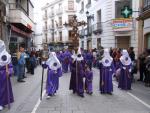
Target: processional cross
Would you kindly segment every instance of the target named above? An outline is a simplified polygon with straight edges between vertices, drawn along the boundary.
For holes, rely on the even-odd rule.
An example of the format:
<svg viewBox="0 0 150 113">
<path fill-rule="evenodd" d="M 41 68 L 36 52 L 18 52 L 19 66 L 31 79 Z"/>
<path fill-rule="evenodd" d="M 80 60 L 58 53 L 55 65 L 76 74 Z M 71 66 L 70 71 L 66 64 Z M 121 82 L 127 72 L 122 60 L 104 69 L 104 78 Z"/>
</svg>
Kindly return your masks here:
<svg viewBox="0 0 150 113">
<path fill-rule="evenodd" d="M 79 22 L 77 21 L 77 17 L 75 14 L 73 17 L 69 22 L 70 23 L 67 23 L 65 22 L 64 26 L 68 27 L 72 27 L 72 39 L 73 45 L 76 49 L 79 45 L 79 36 L 78 27 L 83 26 L 87 25 L 86 24 L 86 22 L 84 21 Z"/>
</svg>

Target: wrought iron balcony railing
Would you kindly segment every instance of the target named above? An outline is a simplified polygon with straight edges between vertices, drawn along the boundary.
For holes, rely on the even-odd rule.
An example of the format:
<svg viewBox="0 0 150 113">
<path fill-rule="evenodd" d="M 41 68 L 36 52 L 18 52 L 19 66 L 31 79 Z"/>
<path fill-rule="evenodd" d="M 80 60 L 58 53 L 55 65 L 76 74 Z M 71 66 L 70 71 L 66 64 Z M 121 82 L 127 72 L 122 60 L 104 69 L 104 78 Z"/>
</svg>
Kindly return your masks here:
<svg viewBox="0 0 150 113">
<path fill-rule="evenodd" d="M 101 34 L 102 32 L 102 24 L 103 23 L 99 22 L 93 25 L 93 33 L 96 34 Z"/>
<path fill-rule="evenodd" d="M 145 7 L 144 5 L 143 12 L 150 10 L 150 5 L 146 5 Z"/>
</svg>

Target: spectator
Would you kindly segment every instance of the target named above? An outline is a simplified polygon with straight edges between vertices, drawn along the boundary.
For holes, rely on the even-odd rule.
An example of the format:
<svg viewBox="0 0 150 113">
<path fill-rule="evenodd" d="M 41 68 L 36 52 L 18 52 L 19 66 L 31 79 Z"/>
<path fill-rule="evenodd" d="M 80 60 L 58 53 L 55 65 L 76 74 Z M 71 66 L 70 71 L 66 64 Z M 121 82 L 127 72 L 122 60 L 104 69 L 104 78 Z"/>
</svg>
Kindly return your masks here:
<svg viewBox="0 0 150 113">
<path fill-rule="evenodd" d="M 24 50 L 24 45 L 20 45 L 20 49 L 19 47 L 20 50 L 17 54 L 18 63 L 17 67 L 18 75 L 18 80 L 16 81 L 21 82 L 26 82 L 22 79 L 26 78 L 25 73 L 25 57 L 24 59 L 25 55 Z"/>
</svg>

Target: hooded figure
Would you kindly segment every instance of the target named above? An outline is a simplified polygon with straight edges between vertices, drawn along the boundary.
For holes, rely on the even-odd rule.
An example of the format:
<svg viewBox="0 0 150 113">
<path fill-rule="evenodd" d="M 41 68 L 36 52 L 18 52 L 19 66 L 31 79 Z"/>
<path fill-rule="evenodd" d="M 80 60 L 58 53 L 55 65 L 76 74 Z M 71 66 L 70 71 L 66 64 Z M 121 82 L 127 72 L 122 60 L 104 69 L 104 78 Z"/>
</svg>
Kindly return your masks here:
<svg viewBox="0 0 150 113">
<path fill-rule="evenodd" d="M 70 64 L 71 54 L 69 51 L 70 50 L 66 50 L 63 54 L 63 60 L 62 64 L 63 72 L 66 73 L 68 72 L 69 64 Z"/>
<path fill-rule="evenodd" d="M 59 77 L 63 76 L 62 75 L 62 72 L 61 65 L 57 57 L 56 56 L 55 52 L 51 52 L 49 56 L 49 58 L 43 66 L 44 68 L 48 67 L 47 77 L 46 88 L 47 98 L 49 98 L 49 97 L 54 95 L 58 89 L 59 87 Z"/>
<path fill-rule="evenodd" d="M 85 89 L 87 94 L 92 95 L 93 91 L 92 80 L 93 82 L 93 73 L 91 69 L 90 71 L 90 68 L 88 64 L 85 64 Z"/>
<path fill-rule="evenodd" d="M 114 68 L 113 59 L 110 55 L 110 53 L 108 49 L 104 49 L 104 52 L 103 57 L 101 61 L 102 65 L 100 76 L 100 90 L 102 94 L 105 93 L 111 94 L 113 90 L 112 77 L 112 76 L 114 72 Z"/>
<path fill-rule="evenodd" d="M 1 39 L 0 41 L 0 111 L 3 110 L 3 107 L 8 104 L 8 105 L 13 102 L 14 102 L 14 99 L 12 89 L 10 78 L 11 74 L 12 76 L 13 68 L 11 62 L 11 57 L 10 55 L 6 50 L 4 42 Z"/>
<path fill-rule="evenodd" d="M 73 90 L 73 93 L 76 93 L 76 63 L 77 55 L 76 55 L 74 50 L 73 50 L 71 58 L 70 66 L 71 70 L 71 74 L 70 83 L 69 90 Z"/>
<path fill-rule="evenodd" d="M 84 74 L 84 69 L 85 63 L 83 57 L 82 58 L 80 47 L 79 47 L 77 55 L 76 64 L 76 90 L 78 95 L 82 97 L 84 97 L 84 86 L 83 88 L 84 84 L 83 82 Z"/>
<path fill-rule="evenodd" d="M 127 50 L 123 50 L 122 53 L 122 55 L 120 59 L 120 71 L 121 69 L 120 73 L 118 85 L 118 89 L 119 88 L 126 90 L 130 90 L 131 88 L 131 75 L 130 77 L 131 73 L 130 75 L 131 71 L 131 67 L 132 63 L 128 53 Z"/>
</svg>

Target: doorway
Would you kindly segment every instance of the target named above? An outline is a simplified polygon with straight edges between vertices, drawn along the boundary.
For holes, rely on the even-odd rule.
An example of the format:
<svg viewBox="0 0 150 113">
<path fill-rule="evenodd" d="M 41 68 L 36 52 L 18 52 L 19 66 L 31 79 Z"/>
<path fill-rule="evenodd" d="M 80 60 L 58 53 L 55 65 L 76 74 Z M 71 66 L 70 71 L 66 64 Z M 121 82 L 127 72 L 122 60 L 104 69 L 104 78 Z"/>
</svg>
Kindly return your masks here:
<svg viewBox="0 0 150 113">
<path fill-rule="evenodd" d="M 130 36 L 116 36 L 116 46 L 117 48 L 128 49 L 130 45 Z"/>
</svg>

